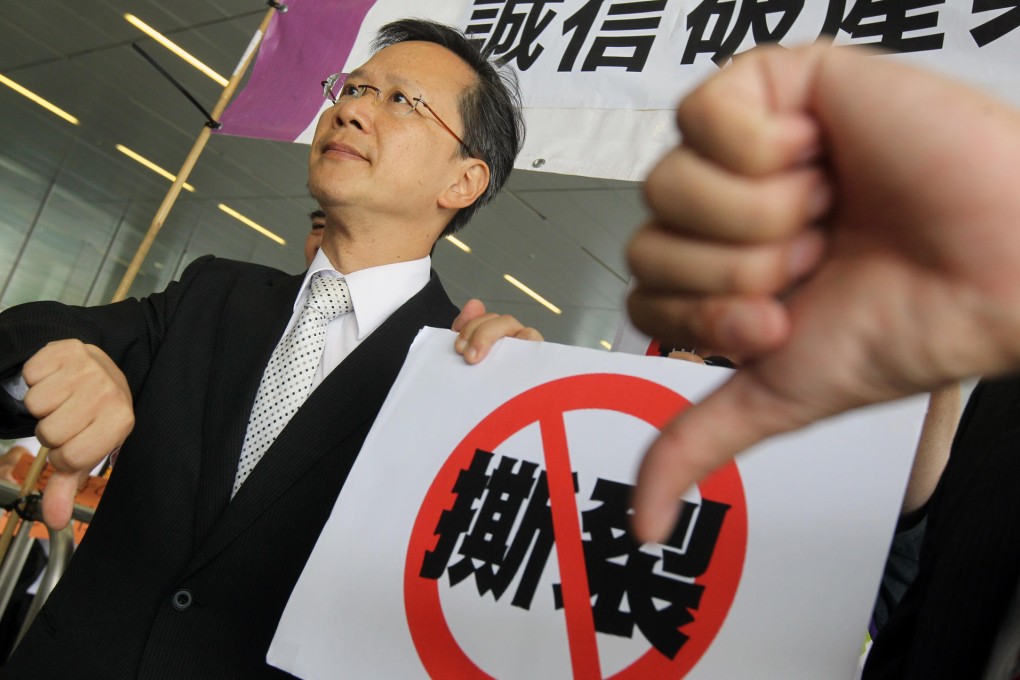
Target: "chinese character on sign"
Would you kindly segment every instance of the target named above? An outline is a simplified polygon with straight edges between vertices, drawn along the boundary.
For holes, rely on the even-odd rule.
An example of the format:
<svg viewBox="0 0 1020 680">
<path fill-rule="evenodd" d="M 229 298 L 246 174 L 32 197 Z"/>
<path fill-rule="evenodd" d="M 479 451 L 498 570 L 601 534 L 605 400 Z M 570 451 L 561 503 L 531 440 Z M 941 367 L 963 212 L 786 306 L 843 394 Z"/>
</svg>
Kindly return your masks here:
<svg viewBox="0 0 1020 680">
<path fill-rule="evenodd" d="M 649 552 L 629 534 L 629 502 L 632 486 L 598 478 L 590 499 L 599 505 L 582 512 L 582 540 L 589 591 L 594 598 L 593 617 L 597 632 L 631 638 L 635 625 L 654 648 L 672 660 L 688 638 L 680 629 L 694 620 L 705 587 L 694 582 L 707 571 L 729 506 L 703 498 L 700 503 L 686 503 L 673 536 L 656 551 Z M 487 472 L 494 454 L 477 449 L 470 465 L 460 472 L 453 489 L 456 498 L 452 508 L 443 512 L 434 531 L 438 538 L 435 550 L 426 553 L 420 574 L 423 578 L 438 579 L 448 572 L 452 587 L 473 576 L 479 594 L 492 593 L 497 602 L 521 571 L 512 605 L 529 610 L 554 543 L 550 498 L 545 473 L 534 463 L 501 456 L 491 473 Z M 553 585 L 552 605 L 561 608 L 560 585 Z M 578 489 L 575 475 L 574 494 Z"/>
<path fill-rule="evenodd" d="M 1020 27 L 1020 0 L 973 0 L 972 14 L 977 14 L 997 10 L 1008 10 L 997 15 L 983 24 L 974 28 L 970 32 L 978 46 L 982 47 L 1002 37 Z"/>
<path fill-rule="evenodd" d="M 846 0 L 830 0 L 822 34 L 836 36 L 841 30 L 855 40 L 866 38 L 878 38 L 878 40 L 865 40 L 860 43 L 898 52 L 912 52 L 942 49 L 945 34 L 934 31 L 938 24 L 938 10 L 921 11 L 944 4 L 943 0 L 854 0 L 850 12 L 846 13 Z"/>
<path fill-rule="evenodd" d="M 722 66 L 732 57 L 750 31 L 756 45 L 777 42 L 784 38 L 799 16 L 805 0 L 766 0 L 762 1 L 740 0 L 735 23 L 733 16 L 737 0 L 704 0 L 687 16 L 687 26 L 690 34 L 681 63 L 692 64 L 698 55 L 708 53 L 717 65 Z"/>
<path fill-rule="evenodd" d="M 483 44 L 484 49 L 492 49 L 491 55 L 514 63 L 519 70 L 526 71 L 532 66 L 545 48 L 537 42 L 541 34 L 556 15 L 555 11 L 546 5 L 560 5 L 564 0 L 475 0 L 474 9 L 465 32 L 468 37 Z"/>
<path fill-rule="evenodd" d="M 699 504 L 685 503 L 677 528 L 662 548 L 662 557 L 643 551 L 629 532 L 629 499 L 633 490 L 631 485 L 598 479 L 590 500 L 601 502 L 600 506 L 582 513 L 582 530 L 590 536 L 583 541 L 590 592 L 596 598 L 593 611 L 596 631 L 630 638 L 635 625 L 658 652 L 673 659 L 688 638 L 680 629 L 694 620 L 692 611 L 698 609 L 704 588 L 693 581 L 707 570 L 726 513 L 730 506 L 705 499 Z M 667 605 L 660 608 L 656 600 Z"/>
<path fill-rule="evenodd" d="M 553 537 L 548 488 L 544 471 L 535 479 L 536 464 L 503 457 L 491 475 L 484 474 L 494 454 L 476 449 L 470 468 L 461 471 L 454 488 L 457 499 L 452 509 L 443 512 L 435 531 L 440 537 L 435 550 L 426 554 L 421 573 L 422 577 L 439 579 L 449 563 L 459 539 L 463 536 L 458 552 L 460 559 L 449 566 L 450 583 L 454 586 L 474 574 L 479 595 L 491 592 L 498 601 L 526 561 L 522 577 L 511 603 L 528 610 L 553 545 Z M 509 545 L 510 535 L 524 502 L 528 501 L 523 517 Z"/>
<path fill-rule="evenodd" d="M 750 34 L 754 46 L 782 41 L 801 15 L 805 4 L 804 0 L 702 0 L 686 17 L 688 37 L 681 63 L 692 65 L 700 54 L 709 54 L 717 65 L 722 66 L 729 61 Z M 898 52 L 912 52 L 942 49 L 945 34 L 937 31 L 939 16 L 936 6 L 943 5 L 945 0 L 829 0 L 820 35 L 835 37 L 842 33 L 858 44 L 866 44 Z M 993 36 L 1016 27 L 1019 17 L 1002 15 L 988 24 L 981 37 Z M 975 0 L 975 7 L 993 4 L 998 8 L 1018 5 L 1016 1 L 992 0 Z"/>
<path fill-rule="evenodd" d="M 666 0 L 587 0 L 579 9 L 563 21 L 562 35 L 571 37 L 565 42 L 557 71 L 592 71 L 604 67 L 624 68 L 629 71 L 641 71 L 646 64 L 666 7 Z M 538 41 L 561 9 L 564 0 L 476 0 L 465 34 L 492 52 L 492 56 L 511 62 L 522 72 L 531 68 L 550 44 L 564 44 L 560 36 L 546 34 L 546 45 Z"/>
<path fill-rule="evenodd" d="M 581 71 L 593 71 L 600 67 L 623 67 L 630 71 L 642 71 L 646 63 L 656 36 L 666 4 L 665 0 L 651 0 L 647 1 L 609 2 L 606 14 L 581 64 Z M 564 35 L 570 33 L 571 37 L 558 68 L 560 72 L 572 71 L 603 6 L 607 4 L 604 0 L 589 0 L 583 7 L 564 22 Z"/>
</svg>

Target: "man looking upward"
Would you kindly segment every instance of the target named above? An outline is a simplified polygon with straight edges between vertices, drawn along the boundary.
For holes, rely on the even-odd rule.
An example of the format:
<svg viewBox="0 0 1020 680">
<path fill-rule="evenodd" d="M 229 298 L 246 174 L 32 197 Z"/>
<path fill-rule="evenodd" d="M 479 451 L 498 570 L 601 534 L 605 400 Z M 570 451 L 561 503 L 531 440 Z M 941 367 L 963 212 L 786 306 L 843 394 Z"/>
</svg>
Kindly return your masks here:
<svg viewBox="0 0 1020 680">
<path fill-rule="evenodd" d="M 429 253 L 438 238 L 463 226 L 475 210 L 494 196 L 509 174 L 524 133 L 514 77 L 496 70 L 461 33 L 427 21 L 403 20 L 382 28 L 373 57 L 346 79 L 328 77 L 323 93 L 334 103 L 319 119 L 309 159 L 309 187 L 327 216 L 322 245 L 305 274 L 293 276 L 262 266 L 207 257 L 198 259 L 162 293 L 96 308 L 76 308 L 48 302 L 26 304 L 0 314 L 0 376 L 8 406 L 0 411 L 0 437 L 39 434 L 57 470 L 47 488 L 43 514 L 55 527 L 67 522 L 76 481 L 104 454 L 123 442 L 116 469 L 88 534 L 72 564 L 5 669 L 6 678 L 289 678 L 264 660 L 280 614 L 415 335 L 423 325 L 449 327 L 457 312 L 430 267 Z M 517 322 L 481 317 L 504 335 L 529 335 Z M 306 348 L 318 343 L 320 359 L 306 359 Z"/>
</svg>

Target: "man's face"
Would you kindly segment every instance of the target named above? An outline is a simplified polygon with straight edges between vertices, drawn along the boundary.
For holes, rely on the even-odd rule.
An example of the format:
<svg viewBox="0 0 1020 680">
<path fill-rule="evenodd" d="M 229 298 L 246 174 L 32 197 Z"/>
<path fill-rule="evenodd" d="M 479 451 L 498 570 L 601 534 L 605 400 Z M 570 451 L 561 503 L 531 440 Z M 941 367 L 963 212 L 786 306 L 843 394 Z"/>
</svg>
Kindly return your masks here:
<svg viewBox="0 0 1020 680">
<path fill-rule="evenodd" d="M 354 85 L 370 85 L 381 90 L 380 102 L 371 89 L 363 96 L 332 106 L 320 116 L 311 149 L 309 165 L 309 188 L 322 207 L 353 206 L 387 216 L 413 221 L 435 208 L 437 198 L 458 175 L 462 166 L 459 144 L 423 105 L 408 115 L 394 115 L 385 104 L 388 97 L 423 98 L 459 136 L 465 135 L 458 105 L 460 94 L 475 83 L 475 75 L 469 66 L 453 53 L 433 43 L 412 41 L 395 44 L 383 49 L 349 76 L 347 83 Z"/>
</svg>

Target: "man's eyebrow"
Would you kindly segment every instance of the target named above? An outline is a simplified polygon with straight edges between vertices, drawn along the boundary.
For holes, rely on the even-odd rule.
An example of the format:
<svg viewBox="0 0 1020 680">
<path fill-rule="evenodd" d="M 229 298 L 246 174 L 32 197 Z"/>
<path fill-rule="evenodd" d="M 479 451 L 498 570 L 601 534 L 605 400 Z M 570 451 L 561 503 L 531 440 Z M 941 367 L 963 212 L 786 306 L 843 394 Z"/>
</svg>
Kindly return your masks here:
<svg viewBox="0 0 1020 680">
<path fill-rule="evenodd" d="M 420 85 L 398 75 L 388 75 L 381 78 L 387 85 L 391 84 L 405 90 L 414 90 L 413 94 L 418 95 L 422 90 Z M 366 75 L 365 71 L 359 68 L 348 75 L 347 82 L 362 84 L 366 83 L 378 86 L 380 78 L 373 77 L 371 74 Z"/>
</svg>

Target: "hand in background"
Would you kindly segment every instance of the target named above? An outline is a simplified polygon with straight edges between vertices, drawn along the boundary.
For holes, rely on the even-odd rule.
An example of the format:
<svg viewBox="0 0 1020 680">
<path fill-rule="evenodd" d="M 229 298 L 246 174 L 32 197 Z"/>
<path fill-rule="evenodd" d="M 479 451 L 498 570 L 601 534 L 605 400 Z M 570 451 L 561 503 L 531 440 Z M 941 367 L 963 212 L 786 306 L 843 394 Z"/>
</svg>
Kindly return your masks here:
<svg viewBox="0 0 1020 680">
<path fill-rule="evenodd" d="M 104 457 L 121 444 L 133 428 L 134 420 L 132 397 L 125 376 L 107 355 L 97 347 L 74 340 L 63 340 L 48 344 L 23 365 L 22 374 L 29 388 L 23 404 L 38 421 L 36 435 L 42 444 L 50 448 L 48 460 L 56 470 L 47 484 L 42 503 L 44 521 L 53 529 L 63 528 L 70 521 L 74 497 L 90 472 Z"/>
</svg>

